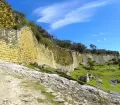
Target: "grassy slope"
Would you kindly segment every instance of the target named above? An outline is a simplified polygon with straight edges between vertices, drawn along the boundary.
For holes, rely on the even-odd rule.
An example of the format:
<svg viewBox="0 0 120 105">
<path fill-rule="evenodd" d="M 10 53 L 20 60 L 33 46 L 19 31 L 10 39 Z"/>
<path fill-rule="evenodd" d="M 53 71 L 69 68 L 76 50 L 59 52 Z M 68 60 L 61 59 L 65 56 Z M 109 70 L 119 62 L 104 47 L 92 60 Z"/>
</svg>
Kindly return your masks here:
<svg viewBox="0 0 120 105">
<path fill-rule="evenodd" d="M 52 74 L 57 74 L 68 79 L 77 81 L 81 84 L 85 84 L 79 80 L 79 77 L 85 75 L 89 73 L 93 75 L 94 77 L 95 75 L 95 79 L 92 80 L 88 83 L 87 84 L 91 85 L 104 90 L 109 91 L 116 92 L 120 92 L 120 84 L 114 85 L 116 86 L 111 85 L 111 83 L 109 81 L 112 79 L 116 79 L 120 80 L 120 71 L 118 65 L 112 65 L 114 64 L 109 65 L 105 64 L 106 65 L 97 65 L 93 67 L 97 69 L 95 70 L 86 70 L 85 66 L 81 65 L 73 72 L 71 72 L 70 76 L 69 76 L 65 74 L 61 74 L 57 72 L 56 71 L 56 70 L 51 68 L 47 69 L 45 69 L 39 68 L 40 72 L 44 72 Z M 28 65 L 27 67 L 34 69 L 36 68 L 36 67 L 32 65 Z M 99 78 L 102 79 L 102 84 L 99 84 L 98 81 Z M 115 70 L 113 73 L 112 69 Z"/>
<path fill-rule="evenodd" d="M 87 84 L 89 84 L 102 89 L 109 91 L 120 92 L 120 84 L 115 85 L 117 86 L 112 86 L 110 82 L 108 82 L 112 79 L 120 79 L 120 70 L 118 69 L 118 65 L 108 65 L 106 64 L 101 66 L 99 65 L 100 66 L 97 65 L 95 66 L 96 70 L 93 70 L 89 71 L 84 68 L 85 67 L 81 65 L 77 70 L 71 73 L 71 76 L 76 79 L 77 79 L 81 76 L 86 74 L 89 73 L 94 75 L 96 79 L 92 80 Z M 97 78 L 101 78 L 103 83 L 102 84 L 98 84 L 97 80 L 99 79 Z M 115 71 L 114 73 L 111 69 L 114 69 Z"/>
<path fill-rule="evenodd" d="M 36 90 L 41 91 L 42 94 L 46 96 L 48 102 L 50 102 L 54 105 L 63 105 L 58 103 L 59 102 L 54 101 L 55 97 L 56 96 L 54 96 L 50 93 L 46 92 L 46 90 L 44 86 L 42 84 L 41 86 L 39 82 L 25 81 L 27 82 L 23 82 L 23 86 L 27 87 L 25 88 L 30 88 Z M 44 103 L 45 100 L 42 100 L 38 98 L 37 101 L 41 103 L 43 101 Z"/>
</svg>

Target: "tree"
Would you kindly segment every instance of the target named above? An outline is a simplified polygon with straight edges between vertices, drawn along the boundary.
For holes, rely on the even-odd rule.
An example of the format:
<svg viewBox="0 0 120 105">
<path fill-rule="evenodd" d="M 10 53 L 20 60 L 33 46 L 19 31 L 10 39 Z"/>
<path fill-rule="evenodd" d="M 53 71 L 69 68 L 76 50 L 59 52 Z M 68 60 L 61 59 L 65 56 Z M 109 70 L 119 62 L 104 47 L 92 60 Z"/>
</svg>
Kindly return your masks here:
<svg viewBox="0 0 120 105">
<path fill-rule="evenodd" d="M 63 48 L 71 49 L 72 45 L 70 40 L 63 40 L 55 39 L 53 40 L 55 44 Z"/>
<path fill-rule="evenodd" d="M 91 44 L 90 43 L 90 47 L 92 50 L 96 50 L 97 47 L 95 46 L 97 45 Z"/>
<path fill-rule="evenodd" d="M 91 61 L 93 60 L 90 58 L 88 58 L 88 62 L 87 63 L 90 70 L 93 70 L 94 69 L 95 61 Z"/>
<path fill-rule="evenodd" d="M 96 54 L 96 47 L 97 49 L 96 45 L 92 44 L 90 44 L 90 49 L 91 47 L 93 55 L 95 52 Z"/>
<path fill-rule="evenodd" d="M 74 43 L 73 42 L 72 47 L 71 49 L 77 51 L 81 53 L 85 52 L 85 51 L 87 48 L 84 44 L 80 43 Z"/>
</svg>

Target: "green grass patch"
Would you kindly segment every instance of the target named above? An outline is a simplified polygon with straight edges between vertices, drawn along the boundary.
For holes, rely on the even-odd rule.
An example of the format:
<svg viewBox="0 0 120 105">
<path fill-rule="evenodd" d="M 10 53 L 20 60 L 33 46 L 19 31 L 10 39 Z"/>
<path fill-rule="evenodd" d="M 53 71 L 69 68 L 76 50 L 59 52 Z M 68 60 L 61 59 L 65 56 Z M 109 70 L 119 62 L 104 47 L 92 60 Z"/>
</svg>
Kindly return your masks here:
<svg viewBox="0 0 120 105">
<path fill-rule="evenodd" d="M 96 65 L 93 67 L 97 69 L 93 70 L 89 70 L 85 69 L 86 68 L 82 65 L 81 65 L 77 68 L 76 68 L 74 72 L 71 72 L 71 76 L 75 79 L 79 80 L 79 77 L 87 74 L 91 74 L 96 77 L 95 78 L 95 79 L 92 80 L 88 83 L 87 84 L 91 85 L 104 90 L 114 92 L 120 92 L 120 84 L 116 84 L 115 86 L 110 83 L 111 78 L 112 79 L 116 79 L 120 80 L 120 73 L 119 66 L 117 65 L 109 64 L 111 65 L 104 64 L 106 65 Z M 98 83 L 98 80 L 99 78 L 102 79 L 102 84 Z"/>
<path fill-rule="evenodd" d="M 110 82 L 111 79 L 115 79 L 120 80 L 120 73 L 119 66 L 117 65 L 109 64 L 111 65 L 104 64 L 106 65 L 96 65 L 94 66 L 95 70 L 87 70 L 85 66 L 83 65 L 81 65 L 77 68 L 75 68 L 75 71 L 70 73 L 70 75 L 66 75 L 68 74 L 61 72 L 55 70 L 57 69 L 49 68 L 42 68 L 38 66 L 32 65 L 27 66 L 34 69 L 36 67 L 40 69 L 37 71 L 44 72 L 52 74 L 57 74 L 62 77 L 67 78 L 67 79 L 76 81 L 81 84 L 84 85 L 82 84 L 86 84 L 78 79 L 80 78 L 78 77 L 83 76 L 87 74 L 91 74 L 96 78 L 92 80 L 88 83 L 87 84 L 91 85 L 104 90 L 109 91 L 116 92 L 120 92 L 120 84 L 116 84 L 114 87 Z M 99 84 L 98 81 L 99 78 L 102 79 L 102 84 Z"/>
<path fill-rule="evenodd" d="M 26 65 L 26 67 L 33 69 L 37 68 L 37 71 L 51 74 L 56 74 L 60 76 L 68 79 L 71 80 L 77 81 L 79 83 L 83 85 L 84 83 L 85 85 L 85 83 L 77 79 L 70 75 L 65 74 L 67 73 L 61 72 L 59 69 L 59 71 L 53 68 L 42 68 L 40 65 L 39 67 L 36 63 L 34 64 Z"/>
<path fill-rule="evenodd" d="M 26 81 L 22 83 L 23 86 L 27 88 L 32 88 L 30 89 L 37 90 L 39 92 L 40 91 L 44 96 L 45 94 L 46 100 L 45 101 L 49 101 L 50 102 L 54 105 L 60 105 L 58 102 L 54 101 L 55 97 L 56 96 L 54 96 L 50 93 L 46 92 L 46 88 L 38 82 L 32 81 Z M 43 100 L 39 99 L 36 100 L 41 103 L 42 102 L 44 102 Z"/>
</svg>

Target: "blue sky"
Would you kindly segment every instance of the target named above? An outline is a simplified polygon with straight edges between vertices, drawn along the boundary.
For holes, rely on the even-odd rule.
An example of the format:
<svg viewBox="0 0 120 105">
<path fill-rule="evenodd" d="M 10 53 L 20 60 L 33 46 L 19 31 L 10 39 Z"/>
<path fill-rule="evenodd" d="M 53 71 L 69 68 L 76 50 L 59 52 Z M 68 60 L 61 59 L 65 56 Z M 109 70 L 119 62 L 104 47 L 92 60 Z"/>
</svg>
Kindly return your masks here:
<svg viewBox="0 0 120 105">
<path fill-rule="evenodd" d="M 120 0 L 7 0 L 12 6 L 14 10 L 15 9 L 25 13 L 27 18 L 41 26 L 55 36 L 60 39 L 66 40 L 66 39 L 70 40 L 74 42 L 80 42 L 84 44 L 89 47 L 90 43 L 95 44 L 98 48 L 105 49 L 116 50 L 120 51 Z"/>
</svg>

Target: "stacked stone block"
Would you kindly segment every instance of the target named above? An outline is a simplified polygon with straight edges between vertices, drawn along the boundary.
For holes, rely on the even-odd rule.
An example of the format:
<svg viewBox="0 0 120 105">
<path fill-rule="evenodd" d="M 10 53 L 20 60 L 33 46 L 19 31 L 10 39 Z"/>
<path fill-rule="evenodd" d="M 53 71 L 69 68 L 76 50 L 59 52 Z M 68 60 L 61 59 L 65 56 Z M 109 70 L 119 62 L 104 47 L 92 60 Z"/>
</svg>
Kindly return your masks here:
<svg viewBox="0 0 120 105">
<path fill-rule="evenodd" d="M 16 34 L 7 33 L 9 34 L 9 36 L 8 40 L 10 40 L 8 44 L 4 38 L 6 37 L 6 36 L 2 38 L 0 38 L 0 59 L 5 61 L 17 63 L 28 63 L 35 62 L 35 61 L 37 58 L 37 49 L 35 43 L 34 39 L 35 41 L 35 39 L 32 33 L 32 31 L 30 31 L 30 29 L 26 27 L 25 27 L 22 29 L 21 30 L 19 34 L 16 33 Z M 3 35 L 1 34 L 0 34 L 1 37 Z M 17 43 L 14 43 L 15 42 Z"/>
</svg>

